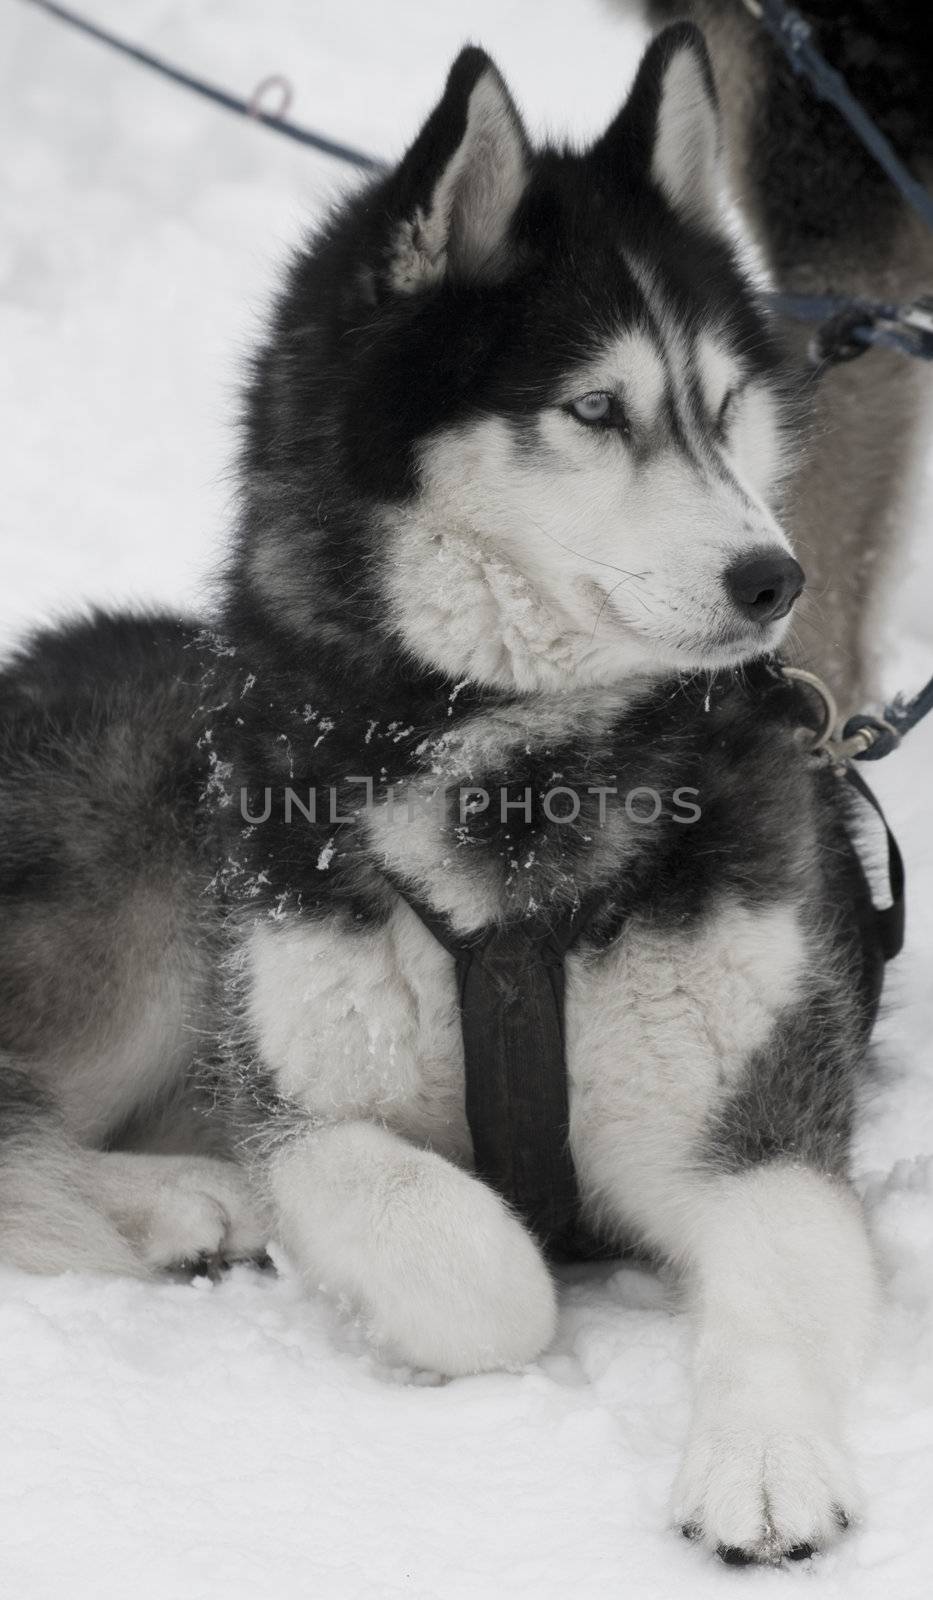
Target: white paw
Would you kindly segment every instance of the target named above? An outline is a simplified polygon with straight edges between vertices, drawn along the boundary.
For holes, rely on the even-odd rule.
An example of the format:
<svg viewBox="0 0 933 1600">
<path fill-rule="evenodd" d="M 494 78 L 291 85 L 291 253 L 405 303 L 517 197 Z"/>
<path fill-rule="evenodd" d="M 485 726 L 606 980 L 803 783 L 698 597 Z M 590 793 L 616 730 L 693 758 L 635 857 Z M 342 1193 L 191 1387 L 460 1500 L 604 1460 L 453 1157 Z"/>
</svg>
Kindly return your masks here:
<svg viewBox="0 0 933 1600">
<path fill-rule="evenodd" d="M 243 1173 L 232 1163 L 210 1158 L 162 1158 L 164 1174 L 154 1192 L 137 1242 L 147 1264 L 154 1269 L 185 1265 L 218 1265 L 262 1256 L 269 1234 L 261 1219 Z"/>
<path fill-rule="evenodd" d="M 556 1298 L 552 1280 L 536 1243 L 493 1190 L 432 1151 L 412 1146 L 387 1129 L 362 1121 L 324 1127 L 285 1146 L 271 1165 L 267 1187 L 277 1210 L 277 1237 L 311 1289 L 323 1291 L 360 1314 L 370 1336 L 391 1360 L 448 1376 L 523 1366 L 551 1342 L 556 1322 Z"/>
<path fill-rule="evenodd" d="M 428 1208 L 422 1226 L 408 1233 L 403 1270 L 373 1285 L 368 1304 L 370 1335 L 409 1365 L 452 1376 L 520 1367 L 538 1356 L 553 1340 L 557 1315 L 555 1286 L 539 1249 L 526 1230 L 489 1188 L 465 1174 L 454 1171 L 452 1184 L 445 1173 L 445 1187 L 457 1191 L 458 1205 L 446 1214 L 439 1208 L 433 1219 Z"/>
<path fill-rule="evenodd" d="M 849 1523 L 857 1504 L 856 1486 L 846 1452 L 832 1437 L 795 1419 L 784 1426 L 773 1421 L 731 1425 L 725 1416 L 720 1422 L 694 1428 L 675 1487 L 673 1516 L 688 1537 L 700 1539 L 730 1564 L 805 1558 L 831 1541 Z"/>
</svg>

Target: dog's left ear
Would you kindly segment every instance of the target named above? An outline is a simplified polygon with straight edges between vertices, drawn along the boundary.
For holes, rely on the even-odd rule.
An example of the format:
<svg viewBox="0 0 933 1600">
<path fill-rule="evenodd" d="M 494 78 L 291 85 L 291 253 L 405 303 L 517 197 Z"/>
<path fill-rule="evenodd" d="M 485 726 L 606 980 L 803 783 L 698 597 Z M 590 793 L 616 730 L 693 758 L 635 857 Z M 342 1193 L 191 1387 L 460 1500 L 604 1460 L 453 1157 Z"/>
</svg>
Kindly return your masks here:
<svg viewBox="0 0 933 1600">
<path fill-rule="evenodd" d="M 430 286 L 445 278 L 478 279 L 504 277 L 510 266 L 509 236 L 512 220 L 528 180 L 529 146 L 524 127 L 507 88 L 490 57 L 476 47 L 466 47 L 453 63 L 443 96 L 395 173 L 398 223 L 390 245 L 387 274 L 390 287 L 408 294 Z"/>
<path fill-rule="evenodd" d="M 650 179 L 677 213 L 704 226 L 718 226 L 721 218 L 720 183 L 721 133 L 717 99 L 710 61 L 702 33 L 690 23 L 677 23 L 661 32 L 650 45 L 640 66 L 627 103 L 591 152 L 594 160 L 612 163 L 622 174 L 636 170 Z"/>
</svg>

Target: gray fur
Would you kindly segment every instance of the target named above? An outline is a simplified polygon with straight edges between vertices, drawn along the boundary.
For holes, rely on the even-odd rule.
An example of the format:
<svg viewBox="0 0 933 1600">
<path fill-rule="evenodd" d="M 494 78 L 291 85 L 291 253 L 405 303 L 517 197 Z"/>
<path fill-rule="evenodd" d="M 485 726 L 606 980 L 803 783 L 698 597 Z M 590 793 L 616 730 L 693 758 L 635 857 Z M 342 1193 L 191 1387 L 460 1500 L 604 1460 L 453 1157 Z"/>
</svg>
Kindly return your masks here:
<svg viewBox="0 0 933 1600">
<path fill-rule="evenodd" d="M 0 1253 L 31 1270 L 85 1269 L 146 1273 L 145 1172 L 140 1167 L 140 1200 L 131 1226 L 106 1152 L 116 1144 L 167 1152 L 224 1152 L 223 1125 L 207 1117 L 203 1084 L 217 1034 L 219 923 L 206 894 L 212 868 L 196 803 L 209 767 L 198 745 L 202 662 L 193 630 L 166 620 L 99 618 L 35 639 L 0 676 L 0 1137 Z M 202 1249 L 211 1252 L 214 1232 L 209 1218 Z"/>
</svg>

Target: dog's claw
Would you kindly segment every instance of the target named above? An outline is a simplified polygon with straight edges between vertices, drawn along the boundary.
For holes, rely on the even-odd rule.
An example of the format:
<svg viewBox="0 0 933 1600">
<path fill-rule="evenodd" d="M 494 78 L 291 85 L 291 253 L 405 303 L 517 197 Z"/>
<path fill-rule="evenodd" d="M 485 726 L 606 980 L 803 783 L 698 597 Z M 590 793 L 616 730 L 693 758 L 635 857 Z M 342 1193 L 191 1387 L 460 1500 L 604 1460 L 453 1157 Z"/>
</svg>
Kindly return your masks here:
<svg viewBox="0 0 933 1600">
<path fill-rule="evenodd" d="M 716 1552 L 719 1558 L 724 1564 L 732 1566 L 745 1566 L 761 1562 L 773 1561 L 781 1557 L 759 1555 L 741 1547 L 719 1544 Z M 796 1562 L 810 1559 L 816 1552 L 816 1547 L 808 1542 L 802 1542 L 782 1552 L 783 1559 Z M 686 1523 L 681 1526 L 681 1534 L 689 1540 L 696 1541 L 702 1538 L 702 1530 L 698 1524 Z M 848 1526 L 848 1520 L 841 1511 L 839 1515 L 840 1526 Z"/>
<path fill-rule="evenodd" d="M 222 1251 L 204 1251 L 193 1257 L 178 1262 L 172 1270 L 192 1280 L 204 1278 L 212 1282 L 218 1282 L 234 1265 L 248 1265 L 262 1272 L 275 1273 L 275 1266 L 268 1252 L 264 1250 L 247 1256 L 228 1256 Z"/>
<path fill-rule="evenodd" d="M 754 1556 L 742 1548 L 720 1545 L 716 1551 L 720 1559 L 724 1564 L 735 1566 L 745 1566 L 754 1563 Z"/>
<path fill-rule="evenodd" d="M 227 1265 L 221 1256 L 215 1253 L 204 1252 L 185 1264 L 192 1278 L 206 1278 L 213 1283 L 219 1281 Z"/>
<path fill-rule="evenodd" d="M 801 1543 L 786 1551 L 786 1559 L 793 1561 L 800 1561 L 808 1559 L 814 1555 L 814 1546 L 809 1543 Z"/>
</svg>

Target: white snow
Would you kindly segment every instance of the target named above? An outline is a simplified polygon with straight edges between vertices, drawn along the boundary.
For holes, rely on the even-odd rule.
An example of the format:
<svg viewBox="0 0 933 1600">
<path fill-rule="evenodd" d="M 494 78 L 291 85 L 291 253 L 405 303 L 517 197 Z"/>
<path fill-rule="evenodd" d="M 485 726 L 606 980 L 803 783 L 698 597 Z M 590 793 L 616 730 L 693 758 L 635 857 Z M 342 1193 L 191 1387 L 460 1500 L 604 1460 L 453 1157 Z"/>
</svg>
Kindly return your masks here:
<svg viewBox="0 0 933 1600">
<path fill-rule="evenodd" d="M 911 892 L 910 949 L 891 975 L 881 1083 L 867 1114 L 857 1162 L 888 1286 L 878 1355 L 856 1426 L 869 1508 L 865 1521 L 829 1555 L 790 1571 L 731 1572 L 666 1528 L 666 1499 L 686 1421 L 686 1331 L 657 1281 L 628 1267 L 568 1271 L 556 1348 L 530 1371 L 434 1385 L 376 1363 L 358 1332 L 300 1294 L 286 1271 L 277 1279 L 240 1269 L 218 1286 L 36 1279 L 0 1271 L 0 1587 L 18 1600 L 526 1600 L 662 1600 L 784 1593 L 801 1583 L 819 1600 L 920 1600 L 933 1570 L 933 999 L 933 849 L 928 828 L 933 724 L 875 774 L 907 854 Z M 199 603 L 224 532 L 231 489 L 231 424 L 238 373 L 288 243 L 352 179 L 345 169 L 164 84 L 15 0 L 0 15 L 0 365 L 2 570 L 0 644 L 33 622 L 89 601 Z M 294 117 L 379 154 L 396 154 L 434 98 L 455 49 L 470 36 L 496 53 L 534 125 L 583 134 L 599 128 L 625 92 L 642 33 L 595 0 L 264 0 L 85 0 L 94 18 L 246 95 L 269 72 L 285 71 L 295 83 Z M 898 645 L 890 680 L 914 687 L 933 670 L 932 557 L 917 513 L 915 574 L 897 609 Z"/>
</svg>

